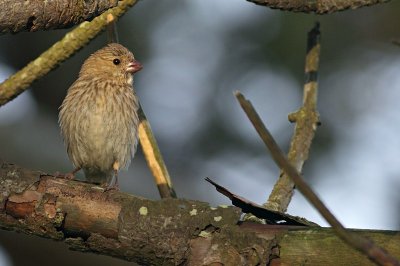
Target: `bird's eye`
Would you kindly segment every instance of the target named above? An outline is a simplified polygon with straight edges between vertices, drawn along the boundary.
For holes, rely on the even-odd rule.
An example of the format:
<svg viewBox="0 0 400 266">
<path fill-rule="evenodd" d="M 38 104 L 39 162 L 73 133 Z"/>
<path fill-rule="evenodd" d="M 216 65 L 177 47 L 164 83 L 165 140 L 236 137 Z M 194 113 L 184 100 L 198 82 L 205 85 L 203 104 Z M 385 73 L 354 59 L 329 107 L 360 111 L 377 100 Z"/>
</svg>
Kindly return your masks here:
<svg viewBox="0 0 400 266">
<path fill-rule="evenodd" d="M 115 65 L 119 65 L 120 64 L 120 60 L 117 58 L 116 57 L 113 61 L 113 62 Z"/>
</svg>

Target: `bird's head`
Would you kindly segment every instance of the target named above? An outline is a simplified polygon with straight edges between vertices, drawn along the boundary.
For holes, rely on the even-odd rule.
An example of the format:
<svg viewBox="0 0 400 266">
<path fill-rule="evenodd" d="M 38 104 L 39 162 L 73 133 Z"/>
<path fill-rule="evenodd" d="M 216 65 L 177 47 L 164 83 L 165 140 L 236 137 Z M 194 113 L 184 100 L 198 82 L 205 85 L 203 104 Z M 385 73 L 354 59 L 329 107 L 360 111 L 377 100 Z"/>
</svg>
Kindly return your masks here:
<svg viewBox="0 0 400 266">
<path fill-rule="evenodd" d="M 84 63 L 82 67 L 80 72 L 80 76 L 93 76 L 93 78 L 116 79 L 121 80 L 125 79 L 128 83 L 132 83 L 132 75 L 138 71 L 142 69 L 142 65 L 136 60 L 133 55 L 128 49 L 121 45 L 116 43 L 112 43 L 99 50 L 92 54 Z"/>
</svg>

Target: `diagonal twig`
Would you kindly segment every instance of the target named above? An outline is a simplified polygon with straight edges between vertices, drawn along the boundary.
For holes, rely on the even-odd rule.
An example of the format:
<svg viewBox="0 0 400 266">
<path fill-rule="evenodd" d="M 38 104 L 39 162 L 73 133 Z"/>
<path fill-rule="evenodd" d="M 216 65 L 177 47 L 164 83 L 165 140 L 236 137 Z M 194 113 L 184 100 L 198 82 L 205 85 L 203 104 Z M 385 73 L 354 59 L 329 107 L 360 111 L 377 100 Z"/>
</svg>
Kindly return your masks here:
<svg viewBox="0 0 400 266">
<path fill-rule="evenodd" d="M 332 227 L 340 238 L 348 244 L 365 255 L 374 262 L 380 265 L 396 265 L 400 266 L 400 263 L 383 249 L 376 245 L 371 241 L 367 239 L 351 233 L 347 231 L 337 219 L 329 210 L 305 181 L 295 167 L 288 161 L 283 153 L 264 124 L 256 111 L 250 102 L 238 91 L 236 91 L 235 96 L 259 135 L 269 150 L 275 162 L 293 181 L 298 189 L 305 197 L 319 212 Z"/>
<path fill-rule="evenodd" d="M 171 179 L 159 148 L 149 122 L 146 116 L 140 103 L 139 104 L 139 111 L 138 109 L 139 119 L 140 123 L 138 132 L 141 146 L 147 162 L 148 166 L 151 171 L 157 186 L 161 198 L 176 198 L 177 196 L 172 185 Z M 107 27 L 107 34 L 109 43 L 114 42 L 118 43 L 117 18 L 111 14 L 107 15 L 107 20 L 109 23 Z"/>
<path fill-rule="evenodd" d="M 306 60 L 305 65 L 305 82 L 303 92 L 303 106 L 297 111 L 289 115 L 289 121 L 296 123 L 294 134 L 292 138 L 288 156 L 289 162 L 296 168 L 298 172 L 302 172 L 302 167 L 308 156 L 310 147 L 315 134 L 316 129 L 319 124 L 319 115 L 317 111 L 317 95 L 318 85 L 317 81 L 320 51 L 320 37 L 319 24 L 318 21 L 308 35 Z M 279 178 L 276 182 L 267 202 L 263 206 L 269 209 L 282 212 L 286 211 L 294 192 L 294 184 L 290 177 L 282 171 Z"/>
<path fill-rule="evenodd" d="M 139 106 L 139 135 L 140 143 L 148 165 L 152 173 L 158 188 L 161 198 L 176 198 L 177 196 L 175 192 L 167 169 L 153 133 L 150 125 L 141 106 Z"/>
<path fill-rule="evenodd" d="M 132 6 L 137 3 L 137 0 L 123 0 L 118 2 L 118 6 L 108 10 L 99 16 L 95 18 L 90 22 L 84 22 L 68 33 L 59 41 L 38 57 L 38 58 L 31 62 L 22 69 L 0 84 L 0 107 L 16 97 L 21 93 L 26 90 L 31 83 L 39 79 L 58 66 L 59 64 L 67 59 L 80 49 L 103 30 L 108 24 L 107 18 L 108 14 L 112 14 L 116 17 L 120 17 Z"/>
</svg>

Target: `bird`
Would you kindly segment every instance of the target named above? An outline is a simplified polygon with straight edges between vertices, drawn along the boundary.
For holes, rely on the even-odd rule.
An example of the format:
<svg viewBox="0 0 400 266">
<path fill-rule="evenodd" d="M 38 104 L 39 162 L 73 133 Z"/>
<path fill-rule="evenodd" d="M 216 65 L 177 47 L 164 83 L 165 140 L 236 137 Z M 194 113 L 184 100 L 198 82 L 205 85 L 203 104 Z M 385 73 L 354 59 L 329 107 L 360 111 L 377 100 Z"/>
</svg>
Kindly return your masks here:
<svg viewBox="0 0 400 266">
<path fill-rule="evenodd" d="M 59 109 L 59 123 L 62 135 L 69 159 L 75 167 L 73 171 L 63 176 L 69 179 L 74 179 L 77 172 L 82 169 L 87 182 L 97 184 L 106 189 L 118 188 L 118 172 L 122 169 L 127 169 L 136 151 L 138 137 L 139 115 L 138 117 L 139 103 L 133 84 L 133 77 L 135 73 L 142 69 L 142 65 L 126 47 L 117 43 L 111 43 L 90 55 L 84 62 L 81 68 L 77 79 L 69 88 L 66 96 Z"/>
</svg>

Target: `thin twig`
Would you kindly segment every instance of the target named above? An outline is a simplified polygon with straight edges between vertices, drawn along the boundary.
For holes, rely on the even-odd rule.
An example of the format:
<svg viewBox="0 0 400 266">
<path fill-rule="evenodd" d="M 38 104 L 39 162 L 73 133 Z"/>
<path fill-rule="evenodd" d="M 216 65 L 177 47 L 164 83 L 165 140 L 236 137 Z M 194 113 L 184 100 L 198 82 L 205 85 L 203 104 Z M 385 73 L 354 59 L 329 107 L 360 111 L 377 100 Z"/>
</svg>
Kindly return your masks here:
<svg viewBox="0 0 400 266">
<path fill-rule="evenodd" d="M 256 111 L 250 102 L 238 91 L 236 91 L 235 96 L 246 114 L 261 138 L 269 150 L 275 162 L 293 181 L 298 189 L 306 198 L 319 212 L 332 227 L 340 238 L 352 247 L 366 255 L 372 261 L 380 265 L 400 265 L 400 263 L 383 249 L 377 246 L 371 241 L 367 239 L 351 233 L 346 230 L 343 226 L 323 203 L 312 189 L 307 184 L 294 166 L 292 166 L 281 150 L 264 124 Z"/>
<path fill-rule="evenodd" d="M 141 106 L 139 106 L 139 118 L 140 122 L 139 127 L 139 133 L 140 143 L 148 165 L 152 173 L 158 188 L 161 198 L 176 198 L 177 196 L 175 192 L 166 166 L 150 125 Z"/>
<path fill-rule="evenodd" d="M 112 14 L 116 17 L 120 17 L 132 6 L 137 3 L 137 0 L 124 0 L 119 1 L 118 6 L 108 10 L 99 16 L 95 18 L 90 22 L 83 22 L 73 30 L 66 34 L 63 39 L 57 42 L 51 47 L 32 62 L 0 84 L 0 107 L 16 97 L 21 93 L 26 90 L 31 83 L 37 80 L 58 66 L 59 64 L 67 59 L 84 46 L 107 26 L 107 18 L 108 14 Z"/>
<path fill-rule="evenodd" d="M 319 124 L 319 115 L 317 111 L 317 93 L 318 85 L 317 80 L 320 52 L 320 38 L 319 23 L 316 23 L 312 30 L 308 33 L 306 61 L 305 64 L 305 82 L 303 92 L 303 106 L 297 111 L 289 115 L 289 121 L 296 123 L 294 134 L 292 138 L 288 156 L 289 162 L 301 173 L 304 162 L 308 159 L 309 150 L 317 128 Z M 281 175 L 275 184 L 267 202 L 263 206 L 269 209 L 282 212 L 286 212 L 288 206 L 294 193 L 294 184 L 290 177 L 282 171 Z"/>
<path fill-rule="evenodd" d="M 119 39 L 118 34 L 116 22 L 117 22 L 117 18 L 112 14 L 111 13 L 107 15 L 107 23 L 108 21 L 107 30 L 107 35 L 108 43 L 119 43 Z"/>
<path fill-rule="evenodd" d="M 140 123 L 139 126 L 139 135 L 140 143 L 148 165 L 152 173 L 161 197 L 162 198 L 176 198 L 177 196 L 173 188 L 171 180 L 165 163 L 150 125 L 141 105 L 139 103 L 139 109 L 138 111 Z M 107 17 L 109 24 L 107 28 L 108 43 L 114 42 L 118 43 L 118 33 L 116 24 L 117 20 L 111 13 Z"/>
</svg>

